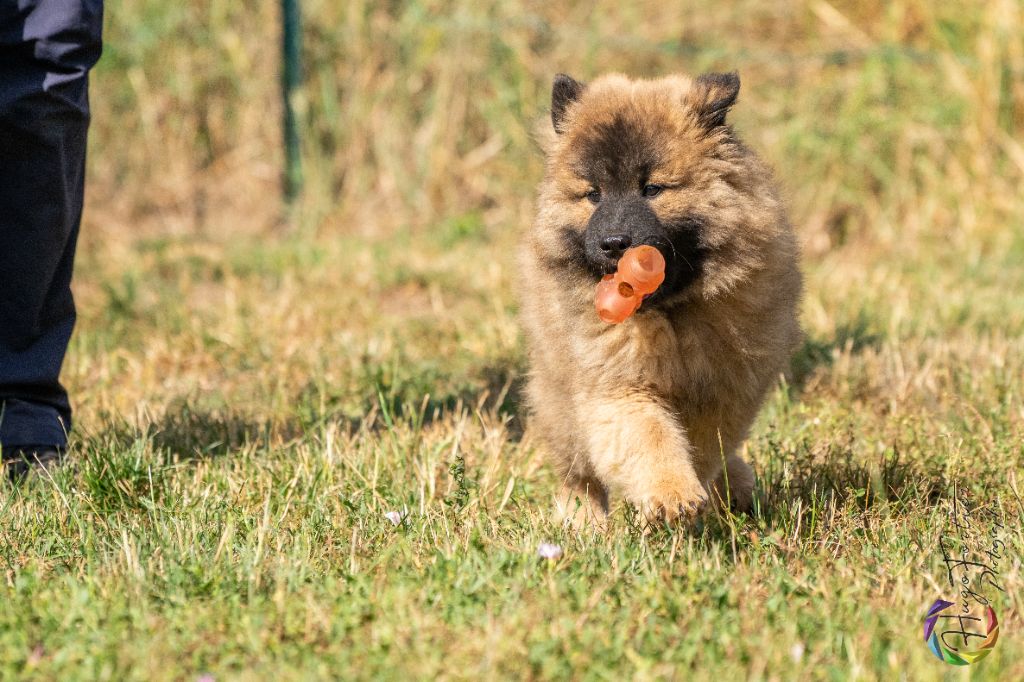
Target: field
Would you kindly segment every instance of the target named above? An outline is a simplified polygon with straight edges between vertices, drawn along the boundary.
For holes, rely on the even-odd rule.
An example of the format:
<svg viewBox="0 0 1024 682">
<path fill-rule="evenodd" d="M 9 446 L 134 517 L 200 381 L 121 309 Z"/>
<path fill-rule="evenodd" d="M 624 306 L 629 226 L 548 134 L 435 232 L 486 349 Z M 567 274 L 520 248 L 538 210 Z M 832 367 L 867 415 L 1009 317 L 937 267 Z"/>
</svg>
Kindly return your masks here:
<svg viewBox="0 0 1024 682">
<path fill-rule="evenodd" d="M 71 467 L 16 487 L 0 484 L 0 679 L 558 679 L 831 680 L 1024 679 L 1024 525 L 1024 190 L 1024 9 L 1018 1 L 642 3 L 512 0 L 308 1 L 303 3 L 305 88 L 299 98 L 306 191 L 290 210 L 281 204 L 278 2 L 107 0 L 106 51 L 93 76 L 88 196 L 75 285 L 80 321 L 63 373 L 77 410 Z M 515 240 L 529 225 L 542 162 L 532 137 L 558 70 L 586 79 L 611 69 L 642 75 L 736 69 L 744 81 L 733 119 L 738 132 L 776 168 L 804 246 L 806 340 L 768 400 L 745 451 L 758 473 L 758 509 L 752 517 L 711 516 L 695 529 L 641 534 L 629 510 L 619 507 L 605 536 L 562 529 L 549 518 L 554 481 L 518 400 L 526 364 L 516 318 Z M 950 591 L 938 546 L 954 481 L 996 510 L 1008 541 L 993 604 L 1003 629 L 992 655 L 967 669 L 944 665 L 921 642 L 921 620 L 931 601 Z M 537 558 L 540 542 L 558 543 L 565 555 L 554 563 Z"/>
</svg>

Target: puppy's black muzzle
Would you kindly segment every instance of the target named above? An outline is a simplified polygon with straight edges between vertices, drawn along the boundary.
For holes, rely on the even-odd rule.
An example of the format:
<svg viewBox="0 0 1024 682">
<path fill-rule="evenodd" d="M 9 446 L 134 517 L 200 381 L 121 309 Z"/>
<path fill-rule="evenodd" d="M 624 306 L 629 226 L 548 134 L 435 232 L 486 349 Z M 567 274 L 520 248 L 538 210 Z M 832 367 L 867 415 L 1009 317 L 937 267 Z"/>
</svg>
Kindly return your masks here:
<svg viewBox="0 0 1024 682">
<path fill-rule="evenodd" d="M 666 261 L 666 279 L 662 286 L 646 300 L 645 305 L 648 309 L 689 285 L 699 277 L 705 253 L 700 245 L 700 221 L 690 218 L 684 219 L 677 225 L 664 225 L 651 208 L 648 199 L 641 197 L 618 197 L 613 195 L 604 197 L 591 217 L 584 234 L 584 250 L 589 268 L 597 279 L 616 270 L 619 260 L 628 248 L 641 245 L 650 245 L 659 249 Z"/>
<path fill-rule="evenodd" d="M 667 236 L 658 218 L 643 197 L 619 197 L 610 195 L 603 198 L 592 215 L 585 231 L 585 249 L 587 258 L 596 274 L 602 275 L 615 271 L 618 261 L 626 250 L 632 246 L 647 244 L 658 246 L 657 241 L 667 244 Z"/>
<path fill-rule="evenodd" d="M 649 245 L 658 248 L 666 260 L 666 282 L 670 281 L 673 268 L 673 252 L 671 236 L 649 205 L 649 200 L 639 196 L 620 197 L 612 195 L 603 199 L 591 217 L 585 232 L 585 248 L 587 259 L 592 271 L 599 277 L 616 271 L 619 260 L 629 248 L 642 245 Z"/>
</svg>

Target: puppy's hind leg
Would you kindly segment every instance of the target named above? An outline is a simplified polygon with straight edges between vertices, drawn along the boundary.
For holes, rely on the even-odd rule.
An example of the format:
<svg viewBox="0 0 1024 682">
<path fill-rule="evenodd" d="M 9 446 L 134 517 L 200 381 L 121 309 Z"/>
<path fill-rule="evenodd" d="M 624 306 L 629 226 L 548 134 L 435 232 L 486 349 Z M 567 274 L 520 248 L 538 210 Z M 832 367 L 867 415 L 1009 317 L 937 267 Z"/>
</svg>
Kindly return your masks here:
<svg viewBox="0 0 1024 682">
<path fill-rule="evenodd" d="M 751 513 L 753 505 L 753 496 L 755 477 L 752 467 L 740 457 L 734 454 L 729 454 L 726 459 L 726 464 L 716 480 L 712 494 L 716 503 L 737 513 Z"/>
<path fill-rule="evenodd" d="M 606 528 L 608 509 L 608 491 L 594 476 L 576 476 L 569 474 L 564 480 L 555 500 L 556 520 L 580 530 L 587 528 L 602 530 Z"/>
</svg>

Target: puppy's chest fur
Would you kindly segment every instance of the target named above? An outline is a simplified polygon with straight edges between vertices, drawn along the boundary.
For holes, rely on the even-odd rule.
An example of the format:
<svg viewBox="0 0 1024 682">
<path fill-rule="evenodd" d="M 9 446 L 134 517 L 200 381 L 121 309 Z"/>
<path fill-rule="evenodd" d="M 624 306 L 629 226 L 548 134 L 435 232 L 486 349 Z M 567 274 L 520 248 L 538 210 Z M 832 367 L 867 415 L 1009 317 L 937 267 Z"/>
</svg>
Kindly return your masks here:
<svg viewBox="0 0 1024 682">
<path fill-rule="evenodd" d="M 679 414 L 715 408 L 722 397 L 734 394 L 737 373 L 746 374 L 745 346 L 730 327 L 699 309 L 688 310 L 684 308 L 670 313 L 655 311 L 639 314 L 626 323 L 618 326 L 588 327 L 573 336 L 571 346 L 578 372 L 577 385 L 583 394 L 613 394 L 628 386 L 651 392 L 651 396 L 667 403 Z M 729 358 L 731 365 L 725 365 L 715 358 Z"/>
</svg>

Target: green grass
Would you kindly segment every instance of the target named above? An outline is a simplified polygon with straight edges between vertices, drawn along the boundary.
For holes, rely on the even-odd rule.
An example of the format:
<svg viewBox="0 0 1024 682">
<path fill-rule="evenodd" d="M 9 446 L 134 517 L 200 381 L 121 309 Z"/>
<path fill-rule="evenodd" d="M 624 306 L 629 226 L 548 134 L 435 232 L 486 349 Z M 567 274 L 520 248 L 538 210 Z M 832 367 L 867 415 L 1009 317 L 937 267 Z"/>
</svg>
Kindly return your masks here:
<svg viewBox="0 0 1024 682">
<path fill-rule="evenodd" d="M 311 184 L 288 222 L 279 204 L 274 5 L 108 1 L 108 50 L 95 75 L 90 190 L 75 287 L 81 319 L 63 374 L 78 409 L 70 468 L 0 492 L 0 678 L 77 679 L 541 678 L 546 679 L 1024 679 L 1021 477 L 1024 473 L 1024 194 L 1024 58 L 1019 41 L 1024 19 L 1014 2 L 945 10 L 914 2 L 789 5 L 750 0 L 729 7 L 511 2 L 303 3 L 307 21 L 306 163 Z M 607 535 L 575 534 L 548 518 L 556 482 L 530 432 L 518 397 L 526 364 L 515 318 L 515 234 L 529 225 L 540 162 L 529 134 L 556 70 L 587 78 L 612 68 L 642 74 L 736 67 L 745 81 L 735 116 L 739 130 L 777 169 L 805 247 L 807 337 L 788 379 L 772 392 L 745 449 L 758 473 L 758 511 L 751 517 L 708 517 L 698 528 L 644 535 L 621 506 Z M 954 480 L 1000 510 L 1010 546 L 996 603 L 1003 633 L 992 655 L 964 672 L 936 661 L 920 639 L 923 612 L 945 589 L 937 544 Z M 540 542 L 557 542 L 566 554 L 555 564 L 537 558 Z M 397 528 L 384 515 L 408 509 Z"/>
</svg>

